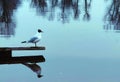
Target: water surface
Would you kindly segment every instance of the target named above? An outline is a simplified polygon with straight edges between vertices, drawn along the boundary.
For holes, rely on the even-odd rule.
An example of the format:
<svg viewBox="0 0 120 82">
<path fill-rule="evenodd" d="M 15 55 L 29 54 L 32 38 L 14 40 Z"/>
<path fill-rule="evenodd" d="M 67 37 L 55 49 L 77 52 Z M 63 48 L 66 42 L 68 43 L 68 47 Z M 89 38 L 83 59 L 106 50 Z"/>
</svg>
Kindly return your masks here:
<svg viewBox="0 0 120 82">
<path fill-rule="evenodd" d="M 46 47 L 46 51 L 30 51 L 32 52 L 25 51 L 21 52 L 17 51 L 13 52 L 13 56 L 28 55 L 37 55 L 42 54 L 46 58 L 46 62 L 44 63 L 39 63 L 40 66 L 41 64 L 42 70 L 42 74 L 45 76 L 39 79 L 38 79 L 35 73 L 32 72 L 32 71 L 20 64 L 16 65 L 1 65 L 0 68 L 1 76 L 0 81 L 5 82 L 11 81 L 14 82 L 27 82 L 25 81 L 32 82 L 75 82 L 73 81 L 78 82 L 78 81 L 85 82 L 119 82 L 120 73 L 119 68 L 120 70 L 119 62 L 120 64 L 120 50 L 119 52 L 120 46 L 120 34 L 115 32 L 114 30 L 107 30 L 103 29 L 104 24 L 103 19 L 105 9 L 103 5 L 104 4 L 106 4 L 102 1 L 96 1 L 94 0 L 92 4 L 94 4 L 90 11 L 92 19 L 89 22 L 80 20 L 81 21 L 76 21 L 72 20 L 71 19 L 69 23 L 64 23 L 64 24 L 56 19 L 50 22 L 47 18 L 37 15 L 34 8 L 30 8 L 29 2 L 28 1 L 24 1 L 16 11 L 15 13 L 16 21 L 15 35 L 10 37 L 11 38 L 6 38 L 0 37 L 1 41 L 0 47 L 7 46 L 33 46 L 33 44 L 21 44 L 21 41 L 26 40 L 27 40 L 37 32 L 35 31 L 39 28 L 43 30 L 44 31 L 42 39 L 38 44 Z M 99 12 L 95 12 L 98 11 L 99 9 Z"/>
</svg>

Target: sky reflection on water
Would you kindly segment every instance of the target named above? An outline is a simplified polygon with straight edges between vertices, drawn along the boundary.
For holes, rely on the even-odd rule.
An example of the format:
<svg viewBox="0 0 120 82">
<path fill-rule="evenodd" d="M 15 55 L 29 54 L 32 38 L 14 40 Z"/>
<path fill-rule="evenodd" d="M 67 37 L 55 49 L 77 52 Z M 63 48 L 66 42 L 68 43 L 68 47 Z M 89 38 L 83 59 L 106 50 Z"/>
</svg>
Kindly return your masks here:
<svg viewBox="0 0 120 82">
<path fill-rule="evenodd" d="M 120 44 L 120 38 L 119 33 L 115 33 L 115 31 L 111 30 L 104 30 L 103 27 L 104 24 L 101 17 L 104 13 L 104 8 L 99 6 L 102 6 L 104 2 L 100 1 L 96 1 L 96 2 L 91 4 L 96 4 L 97 6 L 91 9 L 92 17 L 91 21 L 88 22 L 78 21 L 71 20 L 70 23 L 68 23 L 62 24 L 62 23 L 55 20 L 53 21 L 48 21 L 47 19 L 43 18 L 40 16 L 36 16 L 35 10 L 29 8 L 29 2 L 25 1 L 17 11 L 16 14 L 17 26 L 15 35 L 10 38 L 1 38 L 0 37 L 1 41 L 0 47 L 7 46 L 34 46 L 34 44 L 21 44 L 21 41 L 29 39 L 31 36 L 35 34 L 37 29 L 40 28 L 44 31 L 42 41 L 37 45 L 41 45 L 46 47 L 46 51 L 26 52 L 28 51 L 20 52 L 13 52 L 13 56 L 26 55 L 38 55 L 39 53 L 44 55 L 46 59 L 46 63 L 39 63 L 40 66 L 41 64 L 42 70 L 42 74 L 45 76 L 40 79 L 38 79 L 34 73 L 30 70 L 22 65 L 1 65 L 0 68 L 1 76 L 0 81 L 2 82 L 6 82 L 10 81 L 15 82 L 41 82 L 72 82 L 74 81 L 79 82 L 77 81 L 86 82 L 119 82 L 120 73 L 119 69 L 120 69 L 119 63 L 120 63 L 119 57 L 120 59 L 120 54 L 119 50 Z M 99 10 L 99 13 L 96 14 L 94 10 Z"/>
</svg>

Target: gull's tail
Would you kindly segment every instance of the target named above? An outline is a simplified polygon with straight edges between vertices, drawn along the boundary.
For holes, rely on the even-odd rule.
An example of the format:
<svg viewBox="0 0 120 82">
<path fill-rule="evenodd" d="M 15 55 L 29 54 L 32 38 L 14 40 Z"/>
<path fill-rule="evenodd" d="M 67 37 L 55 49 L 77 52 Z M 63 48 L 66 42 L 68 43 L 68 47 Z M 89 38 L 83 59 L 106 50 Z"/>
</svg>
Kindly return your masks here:
<svg viewBox="0 0 120 82">
<path fill-rule="evenodd" d="M 27 43 L 27 41 L 23 41 L 20 43 Z"/>
</svg>

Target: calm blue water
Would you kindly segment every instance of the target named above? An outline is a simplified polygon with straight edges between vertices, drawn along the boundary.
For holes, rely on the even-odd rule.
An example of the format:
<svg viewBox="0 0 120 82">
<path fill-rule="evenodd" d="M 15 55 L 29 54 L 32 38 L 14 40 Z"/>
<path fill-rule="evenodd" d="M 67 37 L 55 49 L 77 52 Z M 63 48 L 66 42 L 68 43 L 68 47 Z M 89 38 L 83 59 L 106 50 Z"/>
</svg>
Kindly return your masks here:
<svg viewBox="0 0 120 82">
<path fill-rule="evenodd" d="M 0 37 L 0 43 L 1 41 L 0 47 L 7 46 L 33 46 L 33 44 L 21 44 L 21 41 L 26 40 L 28 40 L 31 36 L 35 34 L 37 29 L 40 28 L 44 31 L 42 40 L 41 41 L 38 45 L 45 46 L 47 50 L 43 51 L 33 51 L 29 52 L 25 51 L 23 52 L 19 52 L 17 51 L 13 52 L 13 56 L 28 55 L 33 55 L 42 54 L 46 58 L 46 62 L 44 63 L 39 63 L 40 66 L 41 64 L 42 70 L 42 74 L 45 76 L 39 79 L 35 76 L 37 75 L 31 71 L 31 70 L 20 64 L 18 65 L 1 65 L 0 68 L 0 81 L 3 82 L 9 82 L 7 81 L 16 82 L 120 82 L 120 69 L 120 34 L 115 32 L 116 31 L 107 31 L 103 29 L 103 17 L 105 9 L 103 5 L 104 4 L 105 4 L 102 0 L 100 1 L 93 1 L 93 3 L 92 4 L 96 7 L 92 7 L 91 10 L 92 17 L 91 21 L 87 22 L 82 21 L 77 21 L 71 20 L 70 23 L 66 23 L 64 24 L 61 22 L 56 21 L 56 19 L 53 21 L 49 21 L 45 18 L 37 15 L 35 11 L 35 9 L 30 8 L 29 3 L 28 1 L 24 1 L 17 11 L 16 12 L 16 16 L 17 28 L 14 30 L 16 31 L 15 35 L 10 38 L 4 38 Z M 99 13 L 96 13 L 96 10 L 99 10 Z"/>
</svg>

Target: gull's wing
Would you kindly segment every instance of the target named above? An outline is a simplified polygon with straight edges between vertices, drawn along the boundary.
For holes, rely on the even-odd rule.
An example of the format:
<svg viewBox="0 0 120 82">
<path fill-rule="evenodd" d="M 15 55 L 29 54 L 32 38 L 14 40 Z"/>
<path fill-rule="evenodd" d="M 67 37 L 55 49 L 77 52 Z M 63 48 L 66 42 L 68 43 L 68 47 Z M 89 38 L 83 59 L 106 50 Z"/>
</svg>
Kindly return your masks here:
<svg viewBox="0 0 120 82">
<path fill-rule="evenodd" d="M 38 39 L 38 38 L 39 37 L 34 37 L 29 40 L 27 41 L 33 43 Z"/>
</svg>

